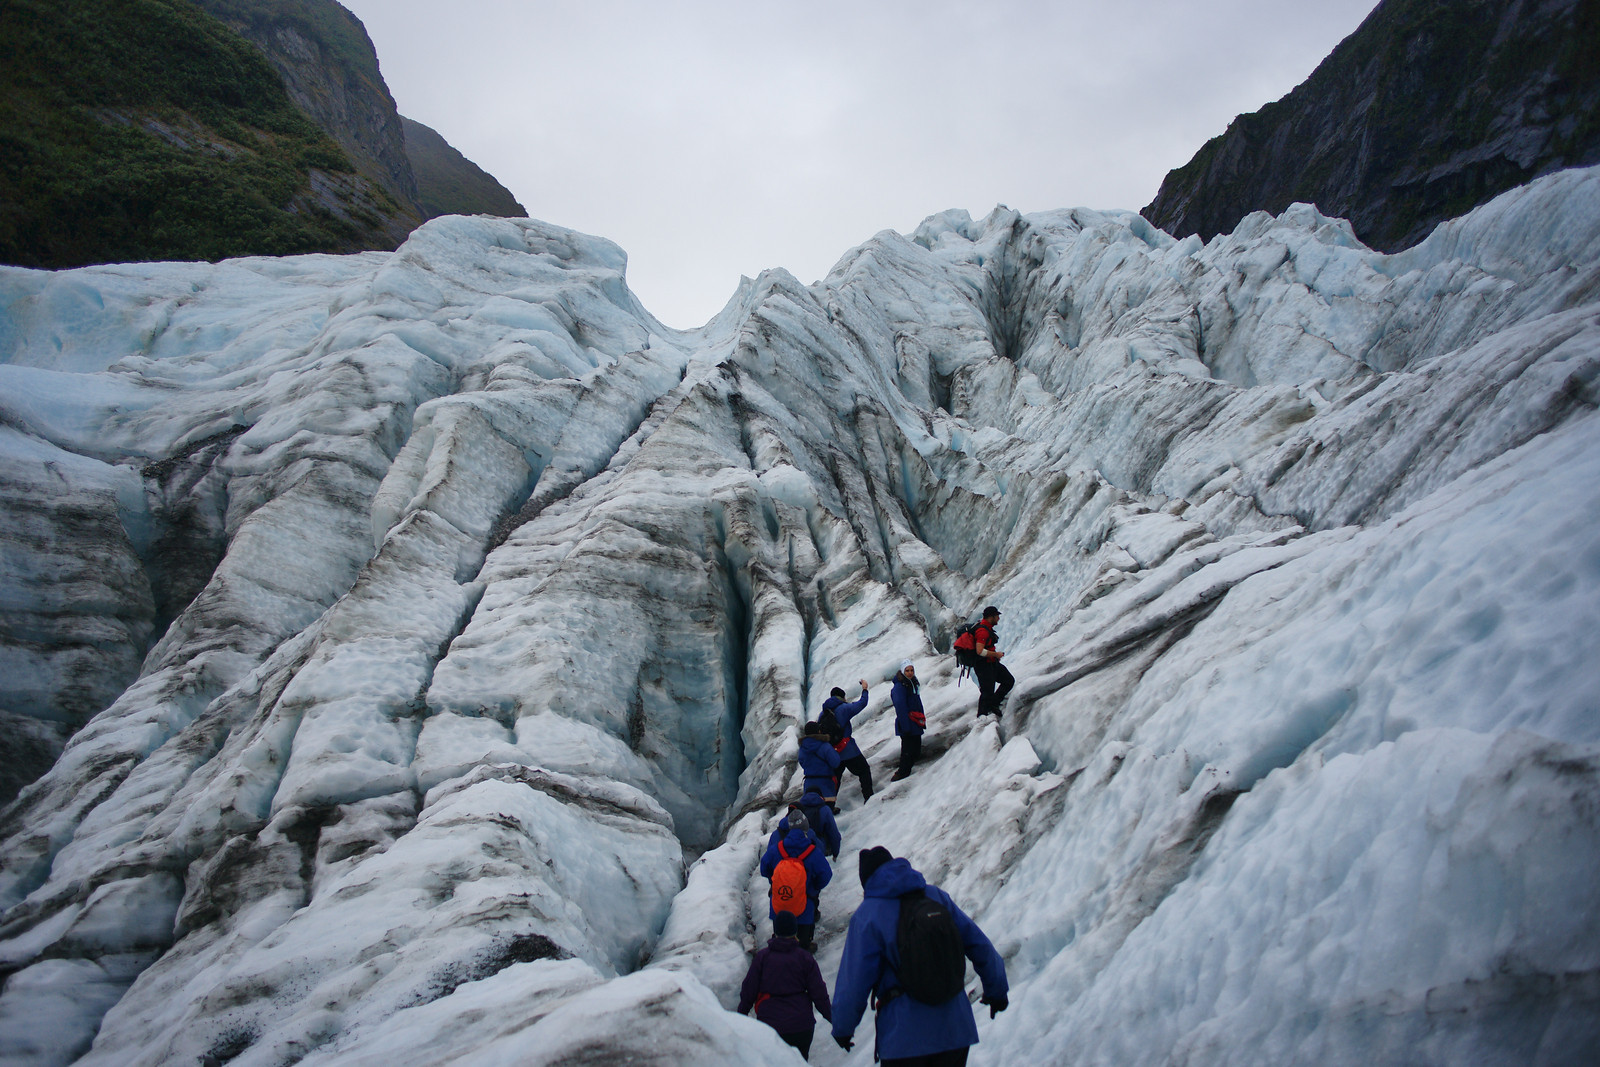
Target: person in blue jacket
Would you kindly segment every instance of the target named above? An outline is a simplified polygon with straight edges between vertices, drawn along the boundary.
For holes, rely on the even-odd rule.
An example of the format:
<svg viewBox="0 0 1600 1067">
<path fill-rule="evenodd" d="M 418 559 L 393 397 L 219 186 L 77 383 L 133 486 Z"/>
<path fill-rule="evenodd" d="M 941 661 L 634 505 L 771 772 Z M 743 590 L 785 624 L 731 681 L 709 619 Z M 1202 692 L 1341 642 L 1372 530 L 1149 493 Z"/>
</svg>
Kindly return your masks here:
<svg viewBox="0 0 1600 1067">
<path fill-rule="evenodd" d="M 870 765 L 852 736 L 851 719 L 865 708 L 869 698 L 866 680 L 860 678 L 861 695 L 855 702 L 846 702 L 844 689 L 837 687 L 833 688 L 829 697 L 824 703 L 819 721 L 831 712 L 843 737 L 835 745 L 841 759 L 840 781 L 842 785 L 842 772 L 847 770 L 856 775 L 861 784 L 863 801 L 870 799 L 874 791 Z"/>
<path fill-rule="evenodd" d="M 804 734 L 799 744 L 798 761 L 804 775 L 803 789 L 805 793 L 816 792 L 831 806 L 836 800 L 839 777 L 842 760 L 838 752 L 830 742 L 822 725 L 817 722 L 810 722 L 805 725 Z"/>
<path fill-rule="evenodd" d="M 901 740 L 900 762 L 890 781 L 899 781 L 910 774 L 921 752 L 921 739 L 926 727 L 926 719 L 920 695 L 920 687 L 912 661 L 905 660 L 894 677 L 891 692 L 891 700 L 895 710 L 895 731 Z"/>
<path fill-rule="evenodd" d="M 836 857 L 841 839 L 831 812 L 815 793 L 806 795 L 816 799 L 827 822 L 825 826 L 813 821 L 799 803 L 791 803 L 768 840 L 769 849 L 786 836 L 789 830 L 796 827 L 806 830 L 810 837 L 829 859 Z"/>
<path fill-rule="evenodd" d="M 792 804 L 791 808 L 797 807 L 805 815 L 814 835 L 824 846 L 824 852 L 830 859 L 837 858 L 842 844 L 842 837 L 831 809 L 820 794 L 812 790 L 805 793 L 797 805 Z"/>
<path fill-rule="evenodd" d="M 990 1006 L 991 1018 L 1008 1007 L 1008 987 L 1003 961 L 983 932 L 941 889 L 931 885 L 904 858 L 895 858 L 882 846 L 860 851 L 859 868 L 865 897 L 850 922 L 832 1001 L 832 1034 L 840 1047 L 848 1050 L 871 995 L 877 996 L 877 1053 L 885 1065 L 924 1065 L 928 1067 L 957 1067 L 966 1063 L 969 1046 L 978 1041 L 975 1020 L 964 990 L 941 1005 L 928 1005 L 900 992 L 897 976 L 899 961 L 896 936 L 902 895 L 920 892 L 942 904 L 953 918 L 967 956 L 976 969 L 983 987 L 982 1002 Z"/>
<path fill-rule="evenodd" d="M 797 936 L 802 946 L 812 952 L 814 945 L 814 935 L 820 891 L 831 881 L 832 869 L 825 856 L 822 847 L 813 840 L 807 829 L 792 825 L 781 840 L 771 841 L 760 863 L 761 876 L 771 879 L 782 858 L 802 858 L 806 871 L 806 905 L 804 911 L 796 916 Z M 769 918 L 775 918 L 777 913 L 769 897 Z"/>
</svg>

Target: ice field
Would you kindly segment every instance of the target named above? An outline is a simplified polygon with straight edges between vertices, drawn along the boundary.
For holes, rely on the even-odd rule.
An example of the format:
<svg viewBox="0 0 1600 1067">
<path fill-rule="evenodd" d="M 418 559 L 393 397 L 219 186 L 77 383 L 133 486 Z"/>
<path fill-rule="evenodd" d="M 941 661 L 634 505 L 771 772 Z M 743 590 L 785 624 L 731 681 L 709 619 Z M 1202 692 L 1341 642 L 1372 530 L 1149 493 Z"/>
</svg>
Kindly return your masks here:
<svg viewBox="0 0 1600 1067">
<path fill-rule="evenodd" d="M 1176 241 L 1129 212 L 941 213 L 910 235 L 880 232 L 809 287 L 779 269 L 748 281 L 701 330 L 669 330 L 636 301 L 615 245 L 532 219 L 436 218 L 394 252 L 0 273 L 0 725 L 39 774 L 0 818 L 0 1061 L 21 1065 L 358 1065 L 799 1062 L 766 1026 L 731 1012 L 751 953 L 770 932 L 757 860 L 786 800 L 798 799 L 797 734 L 834 685 L 871 684 L 856 732 L 881 790 L 865 804 L 852 777 L 841 790 L 844 853 L 821 905 L 819 961 L 831 987 L 859 887 L 855 850 L 883 844 L 953 895 L 1006 957 L 1011 1009 L 980 1024 L 972 1064 L 1593 1064 L 1600 1048 L 1600 169 L 1565 171 L 1504 195 L 1400 254 L 1380 255 L 1307 205 L 1248 217 L 1231 236 Z M 958 681 L 949 641 L 990 602 L 1017 686 L 999 723 L 975 720 L 976 686 Z M 922 765 L 899 784 L 887 680 L 905 657 L 917 663 L 929 720 Z M 819 1028 L 812 1063 L 872 1064 L 870 1012 L 847 1056 Z"/>
</svg>

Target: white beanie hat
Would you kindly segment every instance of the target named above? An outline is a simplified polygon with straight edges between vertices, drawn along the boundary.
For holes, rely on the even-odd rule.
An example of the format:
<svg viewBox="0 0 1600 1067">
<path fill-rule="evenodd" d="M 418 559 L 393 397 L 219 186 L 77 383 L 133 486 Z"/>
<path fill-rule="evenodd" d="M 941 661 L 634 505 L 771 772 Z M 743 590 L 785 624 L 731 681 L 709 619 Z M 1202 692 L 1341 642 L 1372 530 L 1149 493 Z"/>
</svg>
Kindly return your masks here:
<svg viewBox="0 0 1600 1067">
<path fill-rule="evenodd" d="M 908 659 L 901 662 L 899 670 L 902 673 L 909 668 L 914 669 L 914 663 Z"/>
</svg>

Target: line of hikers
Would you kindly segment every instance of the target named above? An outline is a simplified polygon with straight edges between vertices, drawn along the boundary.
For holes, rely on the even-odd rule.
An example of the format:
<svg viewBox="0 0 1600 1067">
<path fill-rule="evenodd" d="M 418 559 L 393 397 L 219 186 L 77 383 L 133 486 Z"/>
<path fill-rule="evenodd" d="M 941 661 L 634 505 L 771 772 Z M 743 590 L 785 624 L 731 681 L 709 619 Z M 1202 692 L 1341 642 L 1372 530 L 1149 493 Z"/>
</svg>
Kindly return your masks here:
<svg viewBox="0 0 1600 1067">
<path fill-rule="evenodd" d="M 1004 963 L 980 928 L 940 889 L 929 884 L 908 862 L 879 847 L 860 851 L 858 863 L 864 899 L 850 921 L 832 1003 L 813 954 L 820 893 L 833 877 L 829 859 L 838 857 L 842 840 L 835 817 L 844 770 L 858 777 L 864 801 L 873 796 L 872 770 L 852 735 L 852 721 L 868 705 L 868 682 L 860 679 L 861 697 L 848 703 L 843 689 L 833 688 L 817 720 L 806 723 L 798 757 L 804 775 L 801 800 L 791 804 L 769 839 L 759 870 L 770 882 L 769 909 L 774 935 L 755 956 L 741 989 L 739 1013 L 752 1011 L 806 1058 L 814 1035 L 813 1005 L 831 1025 L 834 1040 L 847 1051 L 870 998 L 876 1012 L 876 1059 L 903 1067 L 959 1067 L 977 1039 L 976 1026 L 964 989 L 966 960 L 971 959 L 983 985 L 982 1001 L 994 1016 L 1008 1006 Z M 999 714 L 1014 681 L 996 647 L 999 610 L 989 605 L 976 623 L 959 630 L 954 649 L 961 667 L 977 675 L 980 691 L 978 714 Z M 893 782 L 909 775 L 919 757 L 926 719 L 913 662 L 906 660 L 894 674 L 891 695 L 901 750 Z"/>
</svg>

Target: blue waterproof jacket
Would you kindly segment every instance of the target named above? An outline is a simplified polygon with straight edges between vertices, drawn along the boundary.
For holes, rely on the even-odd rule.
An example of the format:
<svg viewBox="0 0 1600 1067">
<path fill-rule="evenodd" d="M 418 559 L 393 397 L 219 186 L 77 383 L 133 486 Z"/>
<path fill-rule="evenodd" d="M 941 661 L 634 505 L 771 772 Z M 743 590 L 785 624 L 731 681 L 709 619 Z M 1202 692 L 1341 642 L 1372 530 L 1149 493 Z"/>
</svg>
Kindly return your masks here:
<svg viewBox="0 0 1600 1067">
<path fill-rule="evenodd" d="M 858 700 L 848 703 L 837 697 L 830 696 L 821 707 L 824 712 L 832 708 L 844 736 L 844 747 L 838 751 L 844 761 L 861 755 L 861 751 L 852 736 L 851 721 L 855 715 L 864 709 L 868 701 L 868 693 L 864 688 Z"/>
<path fill-rule="evenodd" d="M 895 733 L 899 736 L 921 736 L 925 729 L 925 714 L 920 695 L 920 685 L 905 678 L 904 674 L 896 673 L 890 695 L 895 711 Z M 913 719 L 913 712 L 917 719 L 923 720 L 921 724 Z"/>
<path fill-rule="evenodd" d="M 842 837 L 831 809 L 824 801 L 822 795 L 814 790 L 808 790 L 798 803 L 810 823 L 813 832 L 823 843 L 828 856 L 836 858 L 842 845 Z"/>
<path fill-rule="evenodd" d="M 895 974 L 898 966 L 897 928 L 901 895 L 920 889 L 949 909 L 961 936 L 965 952 L 977 971 L 986 997 L 1006 996 L 1008 988 L 1003 961 L 983 932 L 942 890 L 930 885 L 904 858 L 894 858 L 875 871 L 864 886 L 864 899 L 851 920 L 834 990 L 832 1032 L 835 1037 L 853 1036 L 874 990 L 881 999 L 899 985 Z M 876 1024 L 878 1055 L 884 1059 L 923 1056 L 973 1045 L 979 1038 L 970 1004 L 964 991 L 940 1005 L 926 1005 L 907 995 L 896 995 L 879 1009 Z"/>
<path fill-rule="evenodd" d="M 832 869 L 821 847 L 817 845 L 804 861 L 807 873 L 807 905 L 804 912 L 796 918 L 799 925 L 814 924 L 816 920 L 816 904 L 820 891 L 831 881 Z M 808 846 L 816 845 L 807 831 L 789 829 L 782 840 L 783 847 L 791 857 L 799 857 Z M 771 841 L 760 863 L 760 874 L 770 879 L 782 856 L 779 851 L 778 841 Z M 776 913 L 772 908 L 769 894 L 769 918 L 774 918 Z"/>
<path fill-rule="evenodd" d="M 817 791 L 821 797 L 830 798 L 837 796 L 837 779 L 842 760 L 841 756 L 824 737 L 812 736 L 802 738 L 799 744 L 799 764 L 804 774 L 803 791 L 808 792 Z"/>
</svg>

